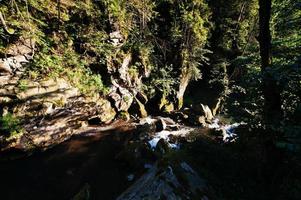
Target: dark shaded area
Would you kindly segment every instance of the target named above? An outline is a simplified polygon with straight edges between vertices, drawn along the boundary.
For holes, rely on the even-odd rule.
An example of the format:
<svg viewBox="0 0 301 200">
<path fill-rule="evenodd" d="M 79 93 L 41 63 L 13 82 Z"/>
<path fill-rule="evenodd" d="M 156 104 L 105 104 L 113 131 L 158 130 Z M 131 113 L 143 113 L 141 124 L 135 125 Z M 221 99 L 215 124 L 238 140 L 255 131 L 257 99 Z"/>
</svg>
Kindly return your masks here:
<svg viewBox="0 0 301 200">
<path fill-rule="evenodd" d="M 221 145 L 217 143 L 216 138 L 209 132 L 205 130 L 201 130 L 195 135 L 190 136 L 195 142 L 185 144 L 179 152 L 168 156 L 173 162 L 186 161 L 197 171 L 199 175 L 205 178 L 216 193 L 217 199 L 246 200 L 260 200 L 275 199 L 279 200 L 288 199 L 294 200 L 299 199 L 300 195 L 301 166 L 298 164 L 300 161 L 300 155 L 294 154 L 275 148 L 269 138 L 268 133 L 258 130 L 250 132 L 247 127 L 243 127 L 238 130 L 240 137 L 239 141 L 234 144 Z M 264 137 L 257 137 L 263 134 L 267 135 Z"/>
<path fill-rule="evenodd" d="M 36 152 L 30 157 L 9 161 L 3 159 L 23 154 L 19 152 L 6 152 L 6 156 L 2 153 L 0 162 L 1 180 L 0 191 L 1 195 L 1 199 L 11 200 L 20 199 L 26 199 L 30 200 L 39 199 L 51 200 L 60 199 L 69 199 L 75 195 L 85 184 L 89 184 L 91 191 L 91 199 L 114 199 L 130 185 L 126 178 L 130 170 L 126 163 L 116 159 L 116 155 L 124 148 L 124 142 L 131 132 L 124 127 L 123 128 L 99 133 L 100 132 L 91 133 L 87 136 L 77 136 L 68 141 L 63 143 L 52 149 L 42 152 Z"/>
</svg>

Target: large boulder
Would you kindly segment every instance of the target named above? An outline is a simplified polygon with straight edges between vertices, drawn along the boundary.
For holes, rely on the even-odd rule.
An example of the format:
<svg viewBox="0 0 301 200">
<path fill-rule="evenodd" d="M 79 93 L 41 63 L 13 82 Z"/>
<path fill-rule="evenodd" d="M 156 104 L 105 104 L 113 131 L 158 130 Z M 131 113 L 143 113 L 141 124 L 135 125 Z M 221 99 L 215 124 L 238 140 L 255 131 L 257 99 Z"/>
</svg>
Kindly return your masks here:
<svg viewBox="0 0 301 200">
<path fill-rule="evenodd" d="M 0 58 L 0 75 L 4 73 L 8 73 L 10 74 L 14 72 L 22 70 L 22 66 L 30 61 L 33 57 L 34 52 L 35 48 L 35 42 L 33 39 L 20 37 L 15 43 L 13 43 L 6 48 L 3 53 L 8 56 L 4 58 Z"/>
<path fill-rule="evenodd" d="M 129 113 L 134 116 L 137 115 L 137 117 L 144 118 L 145 118 L 149 115 L 148 114 L 143 103 L 138 100 L 138 98 L 135 98 L 134 101 L 129 109 Z"/>
<path fill-rule="evenodd" d="M 128 110 L 131 106 L 134 100 L 134 96 L 131 91 L 120 86 L 119 86 L 116 82 L 112 88 L 111 89 L 111 93 L 110 91 L 109 97 L 113 103 L 113 105 L 118 112 L 123 111 L 128 111 Z"/>
<path fill-rule="evenodd" d="M 26 63 L 28 63 L 31 58 L 31 57 L 24 55 L 16 55 L 18 56 L 14 56 L 6 58 L 1 58 L 0 61 L 0 73 L 10 73 L 10 74 L 16 71 L 21 70 L 22 70 L 22 65 Z"/>
</svg>

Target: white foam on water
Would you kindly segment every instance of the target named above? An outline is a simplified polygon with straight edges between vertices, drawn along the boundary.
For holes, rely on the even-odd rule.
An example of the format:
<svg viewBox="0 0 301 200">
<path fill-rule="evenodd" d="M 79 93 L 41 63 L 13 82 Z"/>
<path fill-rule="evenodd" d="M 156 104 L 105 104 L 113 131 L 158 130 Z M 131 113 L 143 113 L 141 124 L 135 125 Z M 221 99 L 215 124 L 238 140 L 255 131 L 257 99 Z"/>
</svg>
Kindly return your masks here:
<svg viewBox="0 0 301 200">
<path fill-rule="evenodd" d="M 173 131 L 168 131 L 164 130 L 156 133 L 154 137 L 154 138 L 149 141 L 148 142 L 153 149 L 156 148 L 157 144 L 161 138 L 168 142 L 169 146 L 174 149 L 179 149 L 180 147 L 180 145 L 178 144 L 170 143 L 169 136 L 171 135 L 179 137 L 181 136 L 185 136 L 194 129 L 192 128 L 185 127 L 179 130 Z"/>
<path fill-rule="evenodd" d="M 156 119 L 155 119 L 150 116 L 147 117 L 142 119 L 141 119 L 139 123 L 141 125 L 148 124 L 152 124 L 156 122 Z"/>
<path fill-rule="evenodd" d="M 223 140 L 225 143 L 230 142 L 234 142 L 237 138 L 238 137 L 236 133 L 235 135 L 235 129 L 241 125 L 245 125 L 246 123 L 243 122 L 239 123 L 230 124 L 222 125 L 219 124 L 219 119 L 217 118 L 215 118 L 212 123 L 207 127 L 211 129 L 222 130 L 223 138 Z"/>
<path fill-rule="evenodd" d="M 219 119 L 217 118 L 215 118 L 212 123 L 211 125 L 210 123 L 208 127 L 211 129 L 216 129 L 220 128 L 219 121 Z"/>
<path fill-rule="evenodd" d="M 147 142 L 150 144 L 151 148 L 153 148 L 154 149 L 157 145 L 158 141 L 159 143 L 160 138 L 154 138 L 149 141 Z"/>
</svg>

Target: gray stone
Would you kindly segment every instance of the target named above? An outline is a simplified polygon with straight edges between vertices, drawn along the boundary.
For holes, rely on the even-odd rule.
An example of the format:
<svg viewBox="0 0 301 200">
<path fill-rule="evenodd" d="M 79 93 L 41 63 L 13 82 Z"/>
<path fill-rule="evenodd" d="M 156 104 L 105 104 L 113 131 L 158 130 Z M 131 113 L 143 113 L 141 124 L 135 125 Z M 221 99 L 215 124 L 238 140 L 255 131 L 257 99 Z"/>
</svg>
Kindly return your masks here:
<svg viewBox="0 0 301 200">
<path fill-rule="evenodd" d="M 207 190 L 207 186 L 202 178 L 186 163 L 181 163 L 181 166 L 176 166 L 158 167 L 158 165 L 155 165 L 149 169 L 147 173 L 140 178 L 129 188 L 118 197 L 117 200 L 126 200 L 161 199 L 173 200 L 190 199 L 204 199 L 208 200 L 208 197 L 206 196 Z M 184 178 L 186 183 L 186 185 L 181 181 L 179 181 L 179 177 Z"/>
</svg>

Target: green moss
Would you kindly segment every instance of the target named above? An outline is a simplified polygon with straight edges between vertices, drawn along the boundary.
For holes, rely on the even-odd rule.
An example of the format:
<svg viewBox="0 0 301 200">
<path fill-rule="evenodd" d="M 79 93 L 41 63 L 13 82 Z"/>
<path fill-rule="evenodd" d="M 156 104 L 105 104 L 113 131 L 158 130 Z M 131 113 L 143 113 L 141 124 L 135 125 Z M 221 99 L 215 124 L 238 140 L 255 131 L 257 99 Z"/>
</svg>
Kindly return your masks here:
<svg viewBox="0 0 301 200">
<path fill-rule="evenodd" d="M 23 133 L 23 129 L 22 131 L 20 120 L 14 116 L 10 113 L 9 113 L 1 117 L 0 118 L 0 132 L 4 134 L 5 136 L 12 137 L 16 136 Z"/>
</svg>

